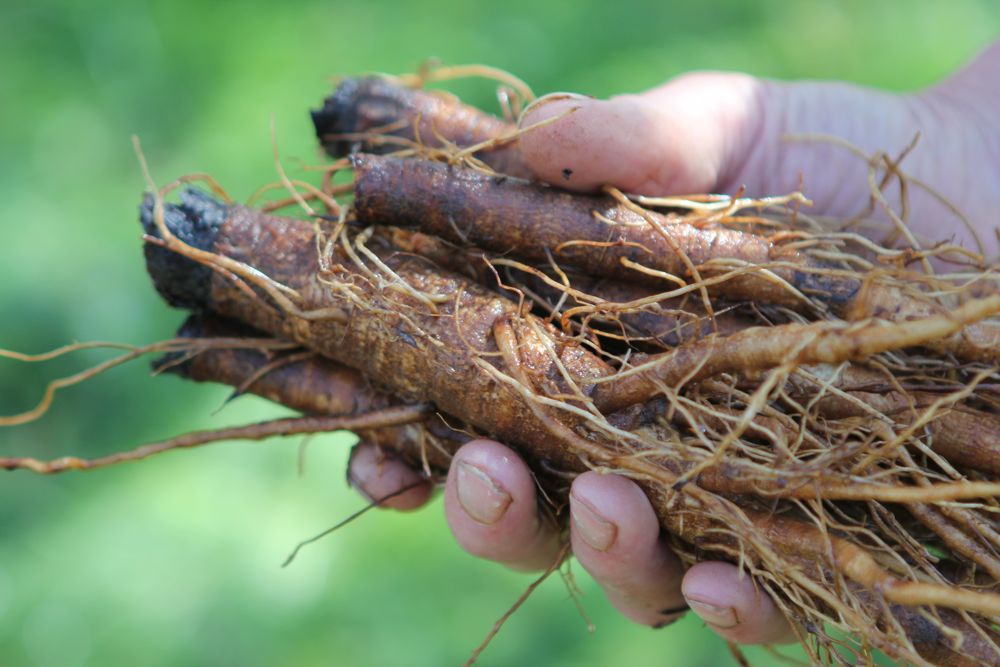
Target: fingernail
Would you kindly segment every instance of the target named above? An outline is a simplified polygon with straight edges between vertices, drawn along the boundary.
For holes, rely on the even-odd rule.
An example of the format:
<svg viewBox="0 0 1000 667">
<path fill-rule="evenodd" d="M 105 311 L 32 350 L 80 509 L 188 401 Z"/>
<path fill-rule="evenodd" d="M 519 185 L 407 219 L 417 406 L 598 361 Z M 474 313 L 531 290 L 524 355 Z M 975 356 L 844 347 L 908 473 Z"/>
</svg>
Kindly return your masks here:
<svg viewBox="0 0 1000 667">
<path fill-rule="evenodd" d="M 580 500 L 574 496 L 571 506 L 571 517 L 578 534 L 590 547 L 598 551 L 606 551 L 612 547 L 617 537 L 617 528 L 616 524 L 604 518 L 586 503 Z"/>
<path fill-rule="evenodd" d="M 477 522 L 488 525 L 496 523 L 504 514 L 512 501 L 510 494 L 483 470 L 465 461 L 459 461 L 456 477 L 456 488 L 458 500 L 465 512 Z"/>
<path fill-rule="evenodd" d="M 689 598 L 687 598 L 688 603 L 693 611 L 703 620 L 710 625 L 722 629 L 728 629 L 736 627 L 739 623 L 734 607 L 721 606 Z"/>
<path fill-rule="evenodd" d="M 581 101 L 596 99 L 591 96 L 568 92 L 552 92 L 535 99 L 524 108 L 521 113 L 518 124 L 526 117 L 529 112 L 536 110 L 542 106 L 553 102 L 570 100 Z"/>
</svg>

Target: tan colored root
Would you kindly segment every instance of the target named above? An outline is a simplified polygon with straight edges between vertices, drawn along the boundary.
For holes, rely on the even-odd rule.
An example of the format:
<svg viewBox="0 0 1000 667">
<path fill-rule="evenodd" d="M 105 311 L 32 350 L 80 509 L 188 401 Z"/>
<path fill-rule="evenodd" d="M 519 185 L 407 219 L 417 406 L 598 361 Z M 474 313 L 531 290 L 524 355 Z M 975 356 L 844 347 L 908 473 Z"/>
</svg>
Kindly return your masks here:
<svg viewBox="0 0 1000 667">
<path fill-rule="evenodd" d="M 854 365 L 848 365 L 838 369 L 800 368 L 794 380 L 793 393 L 816 394 L 811 403 L 825 418 L 833 420 L 868 416 L 890 423 L 909 425 L 942 398 L 941 394 L 925 391 L 931 387 L 952 393 L 961 389 L 950 382 L 940 386 L 911 389 L 893 378 L 886 368 L 880 372 Z M 973 468 L 992 474 L 1000 473 L 1000 440 L 994 435 L 1000 431 L 1000 416 L 984 412 L 956 401 L 945 411 L 938 411 L 932 419 L 922 419 L 933 438 L 933 451 L 942 455 L 954 465 Z M 800 381 L 804 381 L 807 386 L 799 388 Z"/>
<path fill-rule="evenodd" d="M 158 372 L 169 372 L 197 382 L 216 382 L 233 387 L 235 391 L 228 401 L 247 391 L 307 415 L 337 417 L 354 416 L 375 411 L 404 402 L 376 390 L 357 372 L 308 351 L 296 352 L 278 356 L 259 349 L 216 348 L 177 358 L 167 357 L 154 364 Z M 448 468 L 454 451 L 471 437 L 447 426 L 440 415 L 433 415 L 418 423 L 357 431 L 360 440 L 399 457 L 415 467 L 423 469 L 428 480 Z M 222 338 L 242 333 L 251 336 L 260 333 L 229 320 L 208 316 L 191 316 L 180 329 L 178 336 Z"/>
<path fill-rule="evenodd" d="M 0 427 L 30 423 L 42 417 L 49 409 L 58 391 L 77 385 L 121 365 L 145 355 L 157 353 L 182 352 L 195 353 L 200 350 L 213 349 L 287 349 L 296 346 L 291 343 L 270 339 L 230 338 L 186 339 L 182 338 L 164 341 L 140 347 L 113 343 L 96 342 L 68 345 L 49 352 L 37 355 L 26 355 L 0 349 L 0 356 L 27 362 L 44 362 L 76 351 L 88 349 L 125 349 L 126 353 L 69 376 L 52 381 L 47 386 L 42 398 L 34 408 L 18 414 L 0 417 Z"/>
<path fill-rule="evenodd" d="M 775 516 L 754 516 L 754 522 L 776 547 L 807 557 L 821 558 L 828 547 L 838 570 L 851 580 L 880 595 L 889 602 L 910 606 L 931 605 L 970 611 L 990 616 L 1000 616 L 1000 594 L 973 591 L 940 584 L 901 580 L 883 569 L 871 555 L 852 543 L 840 538 L 822 534 L 813 526 Z"/>
<path fill-rule="evenodd" d="M 710 469 L 701 473 L 700 484 L 717 492 L 738 494 L 751 493 L 765 497 L 832 500 L 874 501 L 886 503 L 917 504 L 1000 497 L 1000 482 L 961 482 L 934 484 L 926 486 L 879 485 L 870 483 L 845 481 L 841 479 L 820 479 L 805 481 L 797 484 L 782 477 L 768 480 L 740 479 L 719 480 L 717 475 Z"/>
<path fill-rule="evenodd" d="M 528 84 L 521 79 L 502 69 L 482 64 L 472 64 L 468 65 L 442 66 L 427 65 L 416 74 L 406 75 L 395 77 L 405 85 L 413 87 L 423 87 L 429 83 L 471 77 L 492 80 L 512 88 L 520 94 L 525 101 L 530 102 L 534 100 L 535 96 Z"/>
<path fill-rule="evenodd" d="M 537 262 L 549 248 L 565 249 L 563 260 L 591 274 L 626 280 L 646 280 L 655 285 L 668 278 L 685 281 L 676 296 L 687 290 L 744 301 L 779 304 L 805 312 L 835 313 L 852 322 L 875 316 L 900 323 L 931 316 L 953 308 L 962 299 L 962 289 L 933 277 L 888 270 L 836 246 L 845 242 L 840 236 L 828 239 L 791 231 L 765 237 L 694 219 L 673 219 L 642 209 L 619 194 L 616 207 L 596 198 L 576 198 L 508 179 L 457 172 L 433 162 L 364 155 L 352 157 L 355 173 L 355 216 L 365 224 L 411 224 L 464 245 L 477 244 L 502 254 L 511 251 Z M 952 353 L 968 361 L 996 362 L 1000 341 L 1000 324 L 978 323 L 967 326 L 962 336 L 928 340 L 939 352 Z M 580 242 L 606 245 L 603 252 L 588 253 Z M 841 267 L 852 263 L 867 267 L 862 271 Z M 916 278 L 922 285 L 909 285 Z"/>
<path fill-rule="evenodd" d="M 871 501 L 909 504 L 964 500 L 1000 496 L 1000 483 L 984 482 L 957 482 L 933 484 L 919 477 L 920 487 L 891 484 L 880 485 L 856 481 L 842 475 L 786 474 L 774 475 L 774 471 L 752 467 L 741 461 L 728 461 L 720 466 L 705 470 L 699 477 L 699 484 L 715 492 L 738 495 L 750 493 L 765 497 L 811 499 Z M 340 370 L 330 362 L 314 361 L 316 353 L 307 351 L 286 355 L 265 363 L 250 371 L 243 371 L 235 357 L 245 346 L 237 350 L 220 347 L 229 340 L 219 338 L 220 346 L 200 349 L 190 363 L 204 362 L 194 367 L 194 379 L 218 381 L 233 385 L 237 395 L 250 390 L 295 409 L 305 409 L 308 413 L 338 416 L 356 413 L 356 403 L 330 404 L 327 397 L 335 399 L 345 392 L 335 389 L 348 379 L 336 373 Z M 518 353 L 516 334 L 508 318 L 494 324 L 494 334 L 507 367 L 518 374 L 519 383 L 528 384 L 531 380 L 522 372 L 523 362 Z M 300 370 L 285 378 L 267 377 L 273 372 L 296 365 Z M 408 460 L 418 460 L 414 453 L 403 450 L 409 443 L 393 443 L 389 447 L 398 453 L 409 454 Z M 300 390 L 305 388 L 316 400 L 315 405 L 305 401 Z M 364 385 L 345 387 L 346 391 L 364 392 Z M 362 409 L 371 409 L 365 400 Z"/>
<path fill-rule="evenodd" d="M 627 332 L 613 355 L 582 334 L 588 329 L 573 322 L 567 338 L 557 340 L 518 309 L 494 320 L 485 337 L 473 321 L 485 313 L 508 312 L 500 305 L 478 310 L 447 290 L 436 290 L 367 245 L 373 234 L 338 227 L 341 258 L 327 250 L 321 255 L 322 283 L 351 304 L 352 318 L 378 313 L 422 355 L 439 345 L 434 319 L 459 330 L 459 339 L 444 337 L 445 344 L 460 345 L 482 373 L 519 395 L 546 435 L 569 455 L 549 464 L 575 470 L 574 464 L 626 474 L 643 484 L 665 526 L 698 548 L 747 566 L 797 621 L 828 622 L 860 633 L 863 639 L 898 658 L 922 664 L 907 636 L 917 626 L 888 610 L 890 605 L 910 605 L 946 636 L 951 631 L 964 640 L 977 633 L 991 643 L 988 625 L 970 615 L 964 627 L 936 608 L 951 606 L 990 617 L 997 615 L 999 597 L 967 587 L 970 561 L 987 568 L 995 566 L 967 536 L 995 510 L 997 485 L 974 473 L 968 478 L 928 447 L 927 433 L 936 418 L 959 409 L 986 409 L 981 399 L 956 390 L 915 406 L 926 410 L 904 420 L 878 411 L 839 419 L 825 419 L 817 401 L 834 386 L 795 395 L 782 376 L 803 363 L 831 363 L 883 353 L 878 362 L 920 368 L 927 384 L 945 389 L 946 352 L 967 344 L 981 351 L 972 322 L 998 311 L 1000 296 L 973 301 L 946 312 L 960 293 L 929 277 L 913 290 L 925 309 L 881 312 L 903 293 L 895 282 L 900 274 L 876 269 L 850 316 L 880 317 L 849 325 L 836 322 L 802 323 L 802 314 L 765 310 L 758 318 L 791 324 L 704 339 L 662 356 L 638 357 Z M 807 248 L 839 267 L 855 266 L 871 272 L 879 261 L 909 262 L 908 256 L 875 249 L 867 257 L 853 257 L 839 245 L 848 235 L 821 240 L 776 226 L 767 232 L 789 250 Z M 914 520 L 874 507 L 878 502 L 912 505 L 962 565 L 953 582 L 946 570 L 938 571 L 917 538 L 928 534 Z M 723 263 L 701 273 L 701 264 L 686 267 L 695 279 L 684 286 L 688 294 L 700 293 L 710 314 L 716 307 L 704 289 L 714 280 L 731 280 L 720 271 L 751 272 L 760 268 Z M 565 350 L 578 342 L 620 370 L 597 377 L 564 362 Z M 657 435 L 633 431 L 635 415 L 653 397 L 674 402 Z M 716 377 L 747 392 L 727 394 L 732 404 L 698 395 L 697 380 Z M 305 313 L 322 304 L 290 273 L 266 269 L 304 299 L 294 305 Z M 665 425 L 674 413 L 711 415 L 705 432 L 671 430 Z M 310 329 L 289 310 L 277 331 L 305 342 Z M 950 369 L 957 381 L 978 383 L 991 371 L 967 367 Z M 726 225 L 763 225 L 753 217 L 725 211 Z M 895 463 L 902 446 L 921 453 L 920 463 Z M 531 348 L 532 335 L 550 342 L 545 354 Z M 646 384 L 642 391 L 619 392 L 640 380 Z M 585 301 L 581 306 L 596 314 L 603 304 Z M 909 257 L 920 261 L 932 255 L 919 250 Z M 920 345 L 924 350 L 900 353 L 899 348 Z M 540 355 L 549 354 L 554 362 L 540 365 Z M 476 424 L 475 414 L 454 413 Z M 825 634 L 819 645 L 829 648 L 831 639 Z M 473 316 L 461 317 L 460 305 Z"/>
<path fill-rule="evenodd" d="M 949 524 L 947 516 L 926 505 L 914 503 L 908 506 L 907 510 L 922 523 L 936 534 L 949 549 L 968 558 L 984 569 L 995 581 L 1000 581 L 1000 559 L 985 551 L 979 543 L 963 531 Z"/>
<path fill-rule="evenodd" d="M 723 338 L 713 336 L 646 360 L 602 383 L 594 393 L 594 401 L 603 411 L 611 412 L 649 399 L 660 392 L 659 383 L 672 385 L 728 372 L 750 372 L 787 365 L 836 364 L 851 360 L 862 360 L 884 351 L 915 346 L 951 336 L 968 325 L 1000 312 L 1000 295 L 971 301 L 948 313 L 902 323 L 879 321 L 864 321 L 852 324 L 825 322 L 811 324 L 749 329 Z"/>
<path fill-rule="evenodd" d="M 566 451 L 573 452 L 594 464 L 624 471 L 641 482 L 656 483 L 648 489 L 655 498 L 680 480 L 679 476 L 641 457 L 614 451 L 605 445 L 584 439 L 549 413 L 553 410 L 585 416 L 587 409 L 572 406 L 572 400 L 586 400 L 578 388 L 560 397 L 544 396 L 529 388 L 535 383 L 521 371 L 526 362 L 524 342 L 507 336 L 508 326 L 500 321 L 493 334 L 499 355 L 511 366 L 513 375 L 502 373 L 481 355 L 474 360 L 480 369 L 522 396 L 527 406 L 556 442 Z M 919 322 L 904 332 L 899 324 L 863 323 L 852 325 L 824 325 L 818 328 L 826 337 L 818 335 L 794 347 L 794 352 L 804 349 L 824 360 L 849 349 L 855 354 L 867 354 L 935 336 L 948 336 L 961 327 L 963 322 L 994 311 L 1000 304 L 996 298 L 972 303 L 965 311 L 956 311 L 953 317 L 936 316 Z M 841 556 L 850 555 L 851 561 L 835 560 L 838 571 L 868 588 L 874 594 L 887 595 L 890 600 L 909 604 L 938 603 L 943 586 L 906 587 L 904 581 L 888 573 L 858 546 L 855 552 L 842 551 Z M 690 496 L 701 505 L 700 516 L 712 516 L 739 529 L 740 535 L 749 536 L 762 531 L 775 534 L 778 518 L 757 515 L 748 523 L 748 514 L 707 491 L 690 484 L 683 487 L 683 496 Z M 793 552 L 823 563 L 828 555 L 830 540 L 844 540 L 820 533 L 811 533 L 794 522 L 784 531 L 800 541 Z M 812 579 L 795 578 L 795 583 L 843 613 L 843 605 Z M 666 506 L 660 518 L 671 528 L 697 542 L 701 531 L 692 533 L 699 526 L 688 523 L 680 526 Z M 754 549 L 776 566 L 782 558 L 761 542 L 752 537 Z M 441 318 L 446 311 L 441 310 L 431 319 L 406 325 L 419 332 Z M 417 275 L 394 270 L 386 285 L 393 285 L 401 279 L 412 280 Z M 995 601 L 987 596 L 976 609 L 990 609 Z M 417 281 L 406 294 L 425 291 Z M 560 372 L 571 385 L 577 381 L 562 368 Z M 791 356 L 792 361 L 802 363 L 801 357 Z M 781 543 L 781 550 L 792 548 L 786 543 Z M 892 593 L 882 593 L 882 588 L 892 588 Z M 359 262 L 358 255 L 353 254 L 351 261 Z M 423 303 L 412 299 L 403 303 Z M 666 494 L 667 501 L 677 496 Z M 863 331 L 866 340 L 858 339 Z M 374 273 L 366 280 L 378 278 Z"/>
<path fill-rule="evenodd" d="M 266 207 L 296 205 L 313 217 L 307 252 L 291 244 L 271 256 L 251 242 L 217 246 L 220 252 L 191 247 L 173 236 L 164 221 L 164 198 L 184 181 L 201 180 L 229 203 L 220 185 L 201 174 L 156 189 L 136 145 L 153 200 L 155 226 L 162 237 L 145 240 L 213 269 L 208 305 L 307 347 L 277 360 L 263 355 L 256 370 L 225 380 L 241 391 L 255 391 L 311 413 L 333 409 L 329 403 L 281 387 L 278 377 L 296 365 L 317 367 L 322 353 L 365 372 L 380 389 L 378 409 L 340 402 L 351 415 L 307 417 L 194 433 L 96 459 L 0 457 L 0 467 L 46 473 L 92 469 L 231 438 L 251 439 L 350 428 L 369 442 L 411 452 L 408 461 L 441 471 L 455 442 L 439 442 L 427 416 L 516 444 L 536 469 L 565 483 L 584 469 L 627 475 L 642 487 L 683 561 L 725 557 L 749 572 L 794 624 L 813 662 L 850 662 L 834 653 L 835 629 L 858 634 L 850 659 L 870 660 L 873 647 L 906 664 L 995 664 L 1000 616 L 1000 557 L 998 457 L 1000 436 L 1000 323 L 981 321 L 1000 312 L 997 278 L 977 256 L 947 245 L 923 246 L 906 227 L 908 210 L 890 211 L 886 188 L 921 186 L 900 171 L 902 156 L 868 155 L 871 210 L 883 209 L 895 232 L 883 245 L 799 210 L 802 196 L 751 200 L 741 197 L 638 198 L 610 189 L 616 212 L 581 207 L 591 235 L 533 244 L 526 234 L 509 240 L 500 223 L 492 259 L 470 246 L 472 219 L 431 210 L 454 246 L 425 240 L 393 250 L 400 231 L 359 230 L 360 216 L 336 199 L 352 187 L 332 184 L 347 161 L 323 168 L 321 187 L 291 179 L 282 167 L 271 129 L 276 170 L 289 196 Z M 385 136 L 377 140 L 402 147 L 397 155 L 428 159 L 503 184 L 480 151 L 511 151 L 524 128 L 473 142 L 453 142 L 416 117 L 412 140 Z M 202 345 L 196 338 L 125 350 L 119 358 L 51 384 L 39 406 L 23 414 L 0 418 L 0 426 L 29 422 L 47 411 L 55 393 L 148 351 L 175 352 L 174 365 L 241 339 Z M 568 258 L 601 265 L 618 279 L 645 283 L 645 294 L 606 299 L 576 278 Z M 471 73 L 500 79 L 505 110 L 518 116 L 532 92 L 504 73 L 473 67 L 421 73 L 407 80 L 411 86 Z M 664 337 L 647 335 L 638 316 L 669 307 L 671 297 L 680 302 L 678 323 L 670 329 L 683 346 L 645 357 Z M 878 353 L 865 369 L 846 364 L 837 377 L 803 366 L 865 360 Z M 0 351 L 0 357 L 40 362 L 93 343 L 33 356 Z M 935 276 L 934 258 L 959 260 L 966 272 Z M 277 350 L 295 346 L 275 339 L 250 339 L 246 349 Z M 412 255 L 431 256 L 462 274 L 449 275 Z M 727 329 L 720 314 L 735 306 L 744 320 Z M 541 579 L 498 622 L 473 659 Z M 509 277 L 517 270 L 540 280 L 544 289 Z M 691 211 L 689 215 L 652 211 L 663 206 Z M 444 368 L 459 384 L 431 376 Z M 562 331 L 534 316 L 543 310 Z M 712 239 L 742 239 L 721 249 Z M 297 235 L 292 223 L 274 228 Z M 899 238 L 908 248 L 884 248 Z"/>
<path fill-rule="evenodd" d="M 197 447 L 207 444 L 236 439 L 258 440 L 274 436 L 285 436 L 341 430 L 366 430 L 406 424 L 423 419 L 429 413 L 428 406 L 417 405 L 388 408 L 362 415 L 346 417 L 302 417 L 283 419 L 242 426 L 190 433 L 163 441 L 141 446 L 133 450 L 91 459 L 67 457 L 44 461 L 29 457 L 0 457 L 0 468 L 8 470 L 26 469 L 39 474 L 53 474 L 72 470 L 83 471 L 144 459 L 170 450 Z"/>
<path fill-rule="evenodd" d="M 1000 594 L 975 592 L 944 585 L 901 580 L 883 569 L 867 552 L 846 540 L 826 534 L 803 522 L 749 510 L 737 510 L 709 492 L 689 484 L 682 491 L 719 519 L 737 512 L 767 539 L 768 543 L 785 552 L 821 561 L 829 555 L 840 573 L 890 602 L 911 606 L 932 605 L 967 610 L 988 615 L 1000 615 Z M 698 537 L 690 531 L 699 527 L 680 525 L 669 507 L 675 492 L 664 491 L 676 487 L 679 477 L 644 459 L 619 456 L 597 444 L 584 439 L 555 419 L 536 403 L 538 396 L 528 387 L 514 378 L 501 374 L 485 364 L 483 369 L 523 393 L 536 416 L 547 425 L 553 435 L 594 464 L 606 465 L 618 470 L 627 471 L 639 482 L 655 482 L 661 485 L 653 496 L 665 497 L 667 507 L 658 512 L 660 518 L 678 535 L 697 541 Z M 957 591 L 961 594 L 949 597 L 952 591 Z"/>
</svg>

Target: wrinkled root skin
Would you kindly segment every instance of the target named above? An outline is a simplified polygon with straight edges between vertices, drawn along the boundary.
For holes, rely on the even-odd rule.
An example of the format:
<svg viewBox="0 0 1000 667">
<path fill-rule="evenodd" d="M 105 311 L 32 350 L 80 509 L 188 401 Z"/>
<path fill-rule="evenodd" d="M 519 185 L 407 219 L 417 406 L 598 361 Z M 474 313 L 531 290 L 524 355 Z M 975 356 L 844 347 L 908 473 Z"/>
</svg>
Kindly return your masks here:
<svg viewBox="0 0 1000 667">
<path fill-rule="evenodd" d="M 493 327 L 502 318 L 520 319 L 516 304 L 489 293 L 468 280 L 442 273 L 430 274 L 423 260 L 381 249 L 382 259 L 411 286 L 426 293 L 461 295 L 439 306 L 437 315 L 426 313 L 424 305 L 407 311 L 404 318 L 398 303 L 409 298 L 396 291 L 376 289 L 345 262 L 334 265 L 329 276 L 319 271 L 311 227 L 299 221 L 261 216 L 246 209 L 236 208 L 216 243 L 215 251 L 253 265 L 274 279 L 298 291 L 312 309 L 342 303 L 321 280 L 342 280 L 363 296 L 349 314 L 347 324 L 330 321 L 307 321 L 285 316 L 274 309 L 263 309 L 223 278 L 212 278 L 211 309 L 277 335 L 309 345 L 328 357 L 356 369 L 376 385 L 406 401 L 434 403 L 441 411 L 464 419 L 495 436 L 519 444 L 542 439 L 548 432 L 516 394 L 486 375 L 471 361 L 478 357 L 495 366 L 502 366 L 493 337 Z M 522 352 L 523 358 L 536 360 L 537 379 L 557 389 L 566 389 L 541 346 L 545 343 L 525 329 Z M 607 365 L 573 345 L 563 347 L 563 361 L 581 377 L 602 377 L 612 371 Z M 551 461 L 563 467 L 569 458 L 551 448 Z M 483 411 L 481 406 L 515 406 L 512 410 Z"/>
<path fill-rule="evenodd" d="M 951 463 L 995 475 L 1000 475 L 1000 457 L 996 456 L 996 434 L 1000 432 L 1000 416 L 975 410 L 964 406 L 957 406 L 940 414 L 926 426 L 932 437 L 933 449 L 947 458 Z M 854 400 L 850 400 L 838 395 L 828 394 L 817 402 L 816 407 L 828 419 L 840 419 L 850 417 L 864 417 L 871 415 L 862 405 L 888 416 L 903 424 L 908 424 L 915 411 L 935 402 L 941 396 L 927 393 L 913 392 L 905 395 L 893 390 L 875 392 L 863 390 L 867 386 L 886 384 L 886 377 L 881 374 L 855 365 L 844 368 L 835 387 L 848 393 Z M 803 395 L 818 388 L 818 384 L 802 380 L 793 380 L 793 384 L 804 389 Z"/>
<path fill-rule="evenodd" d="M 711 259 L 726 257 L 761 266 L 780 259 L 810 268 L 804 260 L 759 236 L 717 226 L 702 229 L 656 213 L 651 214 L 667 234 L 655 232 L 644 216 L 607 197 L 571 194 L 506 176 L 493 176 L 467 168 L 433 161 L 369 155 L 352 156 L 355 173 L 355 213 L 359 221 L 370 224 L 410 225 L 462 245 L 475 245 L 500 254 L 509 253 L 531 261 L 546 262 L 546 249 L 552 250 L 556 260 L 578 267 L 589 274 L 620 280 L 645 282 L 662 288 L 663 279 L 629 268 L 623 260 L 675 275 L 690 277 L 690 269 L 682 254 L 697 268 Z M 761 301 L 803 307 L 802 300 L 771 280 L 753 271 L 714 285 L 712 291 L 724 297 L 756 293 Z M 806 292 L 821 291 L 829 302 L 847 303 L 861 285 L 855 280 L 833 280 L 801 270 L 782 270 L 777 272 L 794 285 L 801 284 Z"/>
<path fill-rule="evenodd" d="M 268 216 L 240 207 L 233 207 L 209 249 L 250 265 L 298 293 L 302 311 L 339 307 L 345 316 L 310 320 L 283 313 L 260 296 L 253 298 L 215 271 L 201 306 L 283 338 L 294 340 L 360 372 L 378 389 L 408 402 L 428 402 L 490 435 L 519 447 L 531 464 L 543 470 L 584 471 L 588 463 L 648 472 L 656 481 L 641 481 L 664 528 L 703 551 L 735 558 L 741 551 L 737 536 L 747 520 L 758 525 L 778 549 L 807 561 L 819 557 L 801 537 L 814 529 L 752 509 L 742 512 L 728 501 L 690 484 L 681 492 L 663 482 L 674 478 L 668 468 L 625 457 L 620 444 L 585 427 L 580 420 L 562 412 L 555 421 L 500 377 L 514 375 L 541 395 L 584 398 L 594 393 L 592 381 L 614 372 L 606 363 L 504 299 L 462 277 L 433 269 L 424 259 L 397 252 L 373 239 L 369 249 L 408 286 L 434 298 L 433 308 L 402 289 L 400 284 L 362 272 L 338 247 L 321 271 L 312 226 L 306 222 Z M 963 653 L 995 656 L 987 643 L 969 632 Z M 162 284 L 173 272 L 160 270 L 150 265 L 158 290 L 176 296 L 175 285 Z M 935 645 L 924 645 L 926 633 L 914 635 L 919 652 L 937 652 L 939 636 L 930 639 Z M 516 341 L 514 347 L 498 348 L 498 331 Z M 965 664 L 958 655 L 954 654 L 939 664 Z M 558 365 L 580 384 L 568 384 Z M 892 652 L 892 644 L 878 647 Z M 627 418 L 624 427 L 635 427 Z"/>
<path fill-rule="evenodd" d="M 859 277 L 767 237 L 714 224 L 699 224 L 649 211 L 641 213 L 613 198 L 572 194 L 513 178 L 486 174 L 471 168 L 434 161 L 359 154 L 351 157 L 355 173 L 355 215 L 364 224 L 409 225 L 461 245 L 474 245 L 499 254 L 509 254 L 536 262 L 547 262 L 549 251 L 557 262 L 574 266 L 593 276 L 644 283 L 656 288 L 664 288 L 663 272 L 690 281 L 700 276 L 709 295 L 734 301 L 776 304 L 805 312 L 821 307 L 851 322 L 876 317 L 899 323 L 946 312 L 949 307 L 911 289 L 870 276 Z M 968 361 L 1000 362 L 1000 325 L 983 322 L 966 327 L 961 333 L 934 343 L 933 348 Z M 659 273 L 635 270 L 637 264 Z M 741 271 L 721 279 L 736 267 Z"/>
<path fill-rule="evenodd" d="M 284 364 L 264 352 L 246 349 L 212 349 L 183 360 L 169 357 L 156 364 L 165 371 L 198 382 L 214 382 L 231 386 L 242 392 L 254 394 L 308 415 L 344 416 L 361 414 L 399 404 L 398 399 L 374 389 L 359 372 L 318 355 Z M 454 452 L 469 439 L 467 435 L 448 427 L 439 416 L 431 416 L 421 423 L 382 428 L 358 433 L 361 440 L 392 452 L 416 468 L 430 467 L 431 476 L 444 478 Z M 260 332 L 233 321 L 210 316 L 190 316 L 178 333 L 178 337 L 227 336 L 239 335 L 260 336 Z"/>
</svg>

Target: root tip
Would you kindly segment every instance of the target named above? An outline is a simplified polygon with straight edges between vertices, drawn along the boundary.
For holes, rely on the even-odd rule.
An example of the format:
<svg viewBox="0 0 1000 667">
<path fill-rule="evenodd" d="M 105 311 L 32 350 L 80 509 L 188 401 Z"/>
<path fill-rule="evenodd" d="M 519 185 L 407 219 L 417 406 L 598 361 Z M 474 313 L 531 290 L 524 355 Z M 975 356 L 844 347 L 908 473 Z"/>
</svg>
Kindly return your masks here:
<svg viewBox="0 0 1000 667">
<path fill-rule="evenodd" d="M 413 108 L 413 98 L 421 94 L 388 82 L 378 75 L 364 78 L 349 78 L 341 81 L 334 93 L 325 99 L 323 107 L 310 112 L 316 135 L 327 154 L 334 158 L 340 158 L 361 150 L 372 152 L 384 152 L 387 148 L 380 148 L 377 144 L 353 139 L 335 139 L 335 135 L 358 134 L 397 123 L 402 119 L 409 118 L 416 112 Z"/>
<path fill-rule="evenodd" d="M 327 138 L 333 135 L 357 132 L 360 121 L 358 109 L 358 104 L 364 85 L 364 80 L 347 78 L 339 84 L 333 94 L 326 98 L 322 108 L 310 111 L 311 116 L 317 138 L 319 139 L 328 155 L 335 158 L 343 157 L 353 151 L 355 147 L 354 142 Z"/>
<path fill-rule="evenodd" d="M 169 304 L 176 307 L 199 309 L 208 304 L 212 270 L 164 248 L 147 243 L 145 250 L 148 271 L 157 289 Z M 229 207 L 199 190 L 188 189 L 181 192 L 181 204 L 168 204 L 164 206 L 164 221 L 170 231 L 180 240 L 189 245 L 207 251 L 213 247 L 218 233 L 228 216 Z M 140 208 L 140 220 L 146 233 L 151 236 L 159 236 L 154 216 L 155 198 L 146 193 Z"/>
</svg>

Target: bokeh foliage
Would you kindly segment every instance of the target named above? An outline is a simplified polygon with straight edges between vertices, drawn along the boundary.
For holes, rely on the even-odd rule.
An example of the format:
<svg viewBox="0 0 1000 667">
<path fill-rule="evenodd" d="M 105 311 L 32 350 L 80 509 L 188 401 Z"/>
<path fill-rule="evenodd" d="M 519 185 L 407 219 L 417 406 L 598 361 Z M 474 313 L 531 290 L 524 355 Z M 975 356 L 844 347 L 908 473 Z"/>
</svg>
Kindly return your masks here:
<svg viewBox="0 0 1000 667">
<path fill-rule="evenodd" d="M 643 89 L 688 69 L 731 69 L 780 78 L 839 78 L 897 90 L 927 86 L 961 64 L 998 33 L 1000 12 L 993 1 L 836 3 L 722 0 L 681 2 L 579 1 L 478 3 L 449 0 L 378 2 L 259 2 L 4 0 L 0 13 L 0 346 L 36 352 L 75 340 L 102 339 L 141 343 L 169 337 L 183 316 L 163 306 L 144 277 L 135 212 L 143 185 L 128 138 L 137 133 L 160 183 L 192 170 L 213 172 L 237 198 L 274 178 L 268 123 L 272 113 L 286 165 L 319 162 L 306 112 L 328 91 L 334 73 L 411 71 L 430 55 L 449 63 L 485 62 L 514 71 L 539 91 L 574 90 L 599 95 Z M 413 516 L 374 514 L 310 549 L 287 571 L 277 567 L 292 545 L 362 505 L 342 480 L 349 435 L 314 439 L 302 478 L 296 472 L 295 442 L 221 445 L 106 471 L 41 479 L 24 473 L 0 475 L 0 665 L 52 667 L 95 665 L 438 665 L 459 664 L 531 579 L 464 556 L 448 537 L 438 502 Z M 226 390 L 151 377 L 141 362 L 60 396 L 53 411 L 37 424 L 0 431 L 0 454 L 95 455 L 187 430 L 272 417 L 282 410 L 248 396 L 217 413 Z M 587 576 L 576 568 L 584 606 L 598 629 L 590 636 L 558 578 L 547 583 L 518 613 L 484 656 L 482 665 L 718 665 L 729 660 L 725 646 L 692 617 L 657 633 L 633 626 L 614 614 Z M 0 413 L 30 408 L 49 378 L 76 370 L 105 356 L 89 352 L 43 366 L 0 362 Z M 463 84 L 462 93 L 490 105 L 490 86 Z M 755 664 L 780 664 L 754 648 Z"/>
</svg>

